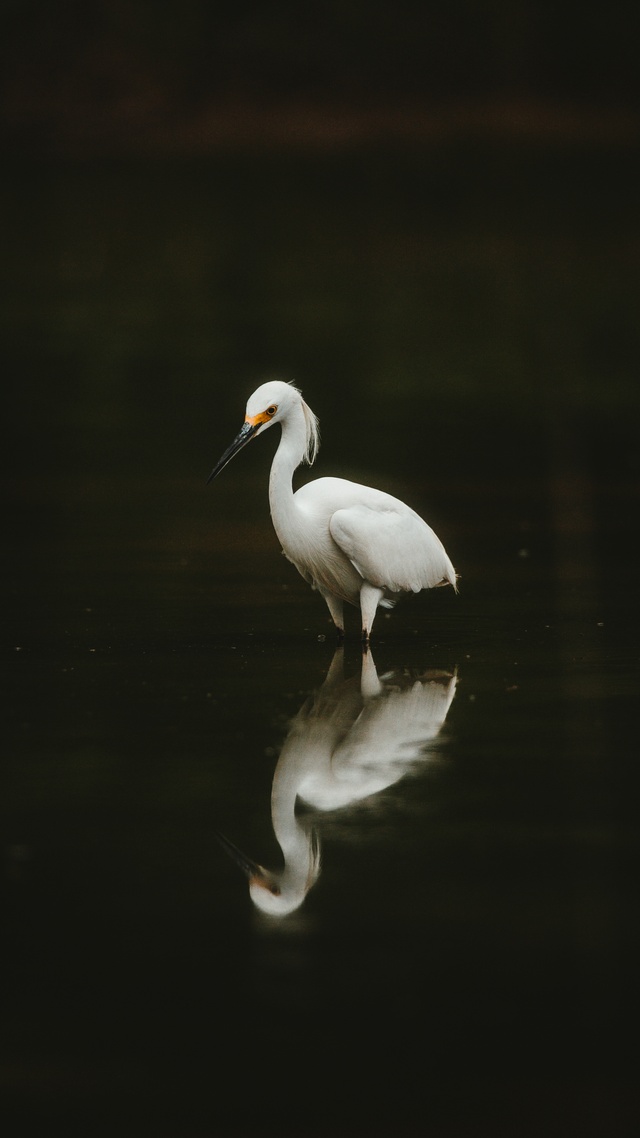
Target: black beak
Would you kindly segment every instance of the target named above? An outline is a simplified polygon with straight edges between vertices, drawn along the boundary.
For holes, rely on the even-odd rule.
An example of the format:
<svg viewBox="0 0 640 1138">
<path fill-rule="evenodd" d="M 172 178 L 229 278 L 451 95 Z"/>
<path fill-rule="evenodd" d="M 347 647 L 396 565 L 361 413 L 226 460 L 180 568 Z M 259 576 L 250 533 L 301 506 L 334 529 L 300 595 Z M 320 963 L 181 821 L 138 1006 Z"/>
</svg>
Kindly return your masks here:
<svg viewBox="0 0 640 1138">
<path fill-rule="evenodd" d="M 243 852 L 221 833 L 218 830 L 215 835 L 220 845 L 234 862 L 249 879 L 258 878 L 264 878 L 265 874 L 264 868 L 243 853 Z"/>
<path fill-rule="evenodd" d="M 248 422 L 245 422 L 239 433 L 220 459 L 212 471 L 207 480 L 207 485 L 219 474 L 235 455 L 240 450 L 250 441 L 258 429 L 258 427 Z"/>
</svg>

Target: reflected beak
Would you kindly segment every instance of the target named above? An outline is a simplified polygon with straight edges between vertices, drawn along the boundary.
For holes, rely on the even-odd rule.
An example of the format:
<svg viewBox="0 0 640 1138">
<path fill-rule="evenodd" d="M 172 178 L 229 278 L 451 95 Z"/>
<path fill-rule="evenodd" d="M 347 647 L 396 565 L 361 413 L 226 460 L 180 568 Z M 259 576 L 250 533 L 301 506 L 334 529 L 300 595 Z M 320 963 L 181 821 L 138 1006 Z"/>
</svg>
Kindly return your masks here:
<svg viewBox="0 0 640 1138">
<path fill-rule="evenodd" d="M 219 474 L 235 455 L 239 451 L 248 443 L 255 434 L 261 424 L 254 421 L 251 422 L 247 420 L 234 440 L 222 456 L 212 471 L 207 480 L 207 485 Z"/>
<path fill-rule="evenodd" d="M 266 874 L 264 868 L 244 854 L 244 853 L 220 832 L 216 832 L 216 837 L 221 846 L 232 860 L 250 880 L 265 880 Z"/>
</svg>

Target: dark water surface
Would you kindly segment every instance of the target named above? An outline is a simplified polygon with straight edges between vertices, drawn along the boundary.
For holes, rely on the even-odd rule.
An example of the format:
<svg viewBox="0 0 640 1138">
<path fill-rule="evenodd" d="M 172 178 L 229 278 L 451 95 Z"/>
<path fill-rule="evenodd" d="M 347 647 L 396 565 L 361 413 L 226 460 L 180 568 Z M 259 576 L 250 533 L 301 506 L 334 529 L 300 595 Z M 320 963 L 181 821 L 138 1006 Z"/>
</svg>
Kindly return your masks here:
<svg viewBox="0 0 640 1138">
<path fill-rule="evenodd" d="M 637 697 L 640 651 L 637 589 L 637 284 L 632 284 L 633 209 L 621 175 L 609 192 L 600 157 L 484 157 L 448 154 L 291 165 L 231 162 L 197 168 L 47 168 L 17 173 L 4 189 L 13 226 L 3 288 L 11 434 L 6 499 L 4 679 L 6 738 L 2 803 L 5 902 L 2 1072 L 11 1134 L 181 1135 L 631 1135 L 637 1072 L 627 1040 L 636 1031 L 632 989 L 637 959 Z M 376 621 L 371 657 L 383 690 L 364 698 L 355 617 L 342 661 L 322 603 L 281 556 L 267 516 L 266 485 L 273 440 L 256 442 L 207 489 L 206 474 L 241 424 L 245 397 L 269 372 L 296 378 L 321 420 L 324 441 L 317 472 L 357 476 L 403 496 L 433 522 L 461 575 L 459 597 L 445 589 L 410 599 Z M 353 799 L 293 810 L 294 792 L 338 743 Z M 286 915 L 265 915 L 250 899 L 247 881 L 217 840 L 218 832 L 275 876 Z"/>
</svg>

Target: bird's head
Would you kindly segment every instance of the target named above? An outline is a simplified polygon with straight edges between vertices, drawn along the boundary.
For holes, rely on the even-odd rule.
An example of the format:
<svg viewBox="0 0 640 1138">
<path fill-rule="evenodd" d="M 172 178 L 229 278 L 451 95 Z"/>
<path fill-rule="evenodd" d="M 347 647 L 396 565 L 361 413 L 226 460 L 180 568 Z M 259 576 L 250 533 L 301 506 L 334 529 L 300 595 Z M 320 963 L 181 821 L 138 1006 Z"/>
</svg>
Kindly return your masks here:
<svg viewBox="0 0 640 1138">
<path fill-rule="evenodd" d="M 215 466 L 207 481 L 211 482 L 241 449 L 258 434 L 263 432 L 275 423 L 279 422 L 283 425 L 292 414 L 303 412 L 306 433 L 305 458 L 309 464 L 313 462 L 319 445 L 319 431 L 316 417 L 304 401 L 300 392 L 294 385 L 276 380 L 272 380 L 260 386 L 250 397 L 246 406 L 245 420 L 241 430 Z"/>
<path fill-rule="evenodd" d="M 255 433 L 266 429 L 274 423 L 280 422 L 290 414 L 294 406 L 303 402 L 300 392 L 290 384 L 276 380 L 263 383 L 249 398 L 246 407 L 245 424 L 249 424 Z"/>
<path fill-rule="evenodd" d="M 248 879 L 250 897 L 256 908 L 269 916 L 278 917 L 286 916 L 298 909 L 304 900 L 307 893 L 317 879 L 320 868 L 320 860 L 319 847 L 314 833 L 310 833 L 309 850 L 309 863 L 302 874 L 288 872 L 286 867 L 278 872 L 267 869 L 246 855 L 224 835 L 219 832 L 216 835 L 221 846 Z"/>
</svg>

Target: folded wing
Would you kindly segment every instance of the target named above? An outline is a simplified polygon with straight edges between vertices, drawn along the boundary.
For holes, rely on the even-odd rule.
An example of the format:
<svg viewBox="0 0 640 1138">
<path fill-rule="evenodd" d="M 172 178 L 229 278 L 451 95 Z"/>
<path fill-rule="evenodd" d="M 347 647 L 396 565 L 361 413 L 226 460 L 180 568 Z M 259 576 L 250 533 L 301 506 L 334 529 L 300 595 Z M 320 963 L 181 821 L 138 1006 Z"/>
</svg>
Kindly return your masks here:
<svg viewBox="0 0 640 1138">
<path fill-rule="evenodd" d="M 433 530 L 410 508 L 398 501 L 398 507 L 386 505 L 379 507 L 360 504 L 337 510 L 330 519 L 330 531 L 333 539 L 350 560 L 363 579 L 378 587 L 395 592 L 408 591 L 418 592 L 423 589 L 449 583 L 455 588 L 456 575 L 452 564 L 441 542 Z"/>
</svg>

